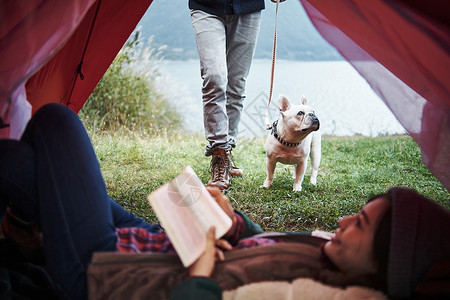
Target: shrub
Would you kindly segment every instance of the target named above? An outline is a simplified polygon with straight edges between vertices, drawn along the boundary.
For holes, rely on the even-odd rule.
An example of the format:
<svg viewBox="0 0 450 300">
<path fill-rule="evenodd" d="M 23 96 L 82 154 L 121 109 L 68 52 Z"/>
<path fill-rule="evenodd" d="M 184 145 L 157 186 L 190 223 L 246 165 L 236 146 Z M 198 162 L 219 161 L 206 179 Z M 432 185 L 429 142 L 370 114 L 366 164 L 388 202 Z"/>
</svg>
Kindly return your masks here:
<svg viewBox="0 0 450 300">
<path fill-rule="evenodd" d="M 154 134 L 162 128 L 167 129 L 179 129 L 181 125 L 181 116 L 162 94 L 157 91 L 153 83 L 158 73 L 155 65 L 159 58 L 160 49 L 151 48 L 151 38 L 145 45 L 139 41 L 139 33 L 135 32 L 131 39 L 124 45 L 90 96 L 80 112 L 80 116 L 86 126 L 94 130 L 115 130 L 123 128 Z"/>
</svg>

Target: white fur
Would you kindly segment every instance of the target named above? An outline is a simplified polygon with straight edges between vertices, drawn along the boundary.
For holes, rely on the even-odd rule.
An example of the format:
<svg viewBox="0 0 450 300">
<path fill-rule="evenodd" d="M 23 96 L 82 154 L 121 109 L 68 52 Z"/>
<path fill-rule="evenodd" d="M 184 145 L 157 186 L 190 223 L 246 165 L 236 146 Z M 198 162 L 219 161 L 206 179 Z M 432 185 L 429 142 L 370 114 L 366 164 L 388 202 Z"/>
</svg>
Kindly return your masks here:
<svg viewBox="0 0 450 300">
<path fill-rule="evenodd" d="M 281 115 L 278 121 L 277 132 L 278 136 L 287 142 L 292 143 L 301 143 L 295 147 L 289 147 L 282 144 L 271 134 L 267 137 L 266 143 L 267 167 L 267 177 L 262 187 L 268 188 L 272 185 L 274 172 L 278 162 L 285 164 L 296 165 L 295 172 L 293 191 L 301 191 L 301 186 L 306 170 L 308 158 L 310 156 L 312 165 L 311 184 L 316 185 L 319 166 L 321 158 L 321 135 L 320 130 L 316 130 L 318 126 L 312 126 L 314 112 L 312 108 L 306 105 L 306 97 L 302 96 L 300 105 L 292 105 L 285 95 L 280 95 L 278 103 Z M 302 116 L 297 114 L 301 111 L 305 114 Z"/>
<path fill-rule="evenodd" d="M 360 300 L 364 299 L 379 300 L 388 300 L 387 296 L 383 293 L 363 286 L 351 286 L 343 288 L 327 285 L 309 278 L 299 278 L 292 282 L 282 281 L 271 281 L 254 283 L 241 286 L 233 290 L 228 290 L 223 292 L 223 300 L 292 300 L 296 299 L 319 300 L 325 299 L 332 300 Z"/>
</svg>

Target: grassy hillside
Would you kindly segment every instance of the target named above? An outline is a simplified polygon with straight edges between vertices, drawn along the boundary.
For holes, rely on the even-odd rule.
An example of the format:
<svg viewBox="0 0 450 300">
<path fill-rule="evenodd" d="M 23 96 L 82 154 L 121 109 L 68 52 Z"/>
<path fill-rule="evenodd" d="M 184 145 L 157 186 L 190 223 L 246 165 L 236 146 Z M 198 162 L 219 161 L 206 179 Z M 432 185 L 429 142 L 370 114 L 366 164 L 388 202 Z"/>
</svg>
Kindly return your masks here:
<svg viewBox="0 0 450 300">
<path fill-rule="evenodd" d="M 386 191 L 389 187 L 398 186 L 410 187 L 415 189 L 450 209 L 450 194 L 433 176 L 421 162 L 420 149 L 409 136 L 397 136 L 370 138 L 358 137 L 322 137 L 322 158 L 317 186 L 309 185 L 310 171 L 308 167 L 301 193 L 291 192 L 293 181 L 291 173 L 293 166 L 278 165 L 275 174 L 274 185 L 269 189 L 260 188 L 265 178 L 265 152 L 263 139 L 249 140 L 241 140 L 239 146 L 233 153 L 237 165 L 244 169 L 244 177 L 235 179 L 227 196 L 234 208 L 243 211 L 267 231 L 292 230 L 300 231 L 317 229 L 334 230 L 338 218 L 358 212 L 369 196 Z M 158 222 L 146 200 L 146 195 L 178 174 L 187 165 L 191 165 L 204 183 L 208 181 L 210 159 L 203 155 L 206 142 L 202 136 L 177 134 L 148 137 L 127 134 L 115 133 L 113 134 L 92 134 L 93 143 L 97 153 L 110 196 L 129 210 L 151 222 Z"/>
</svg>

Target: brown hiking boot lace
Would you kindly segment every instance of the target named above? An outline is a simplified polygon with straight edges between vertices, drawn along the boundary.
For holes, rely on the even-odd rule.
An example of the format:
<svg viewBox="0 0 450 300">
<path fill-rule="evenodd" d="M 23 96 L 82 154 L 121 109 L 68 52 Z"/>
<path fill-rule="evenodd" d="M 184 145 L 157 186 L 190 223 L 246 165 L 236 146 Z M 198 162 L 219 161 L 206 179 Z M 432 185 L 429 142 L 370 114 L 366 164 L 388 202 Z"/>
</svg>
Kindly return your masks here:
<svg viewBox="0 0 450 300">
<path fill-rule="evenodd" d="M 211 182 L 222 182 L 226 184 L 228 184 L 229 163 L 229 161 L 226 152 L 223 153 L 225 154 L 213 154 L 213 158 L 211 161 L 211 166 L 212 178 Z"/>
</svg>

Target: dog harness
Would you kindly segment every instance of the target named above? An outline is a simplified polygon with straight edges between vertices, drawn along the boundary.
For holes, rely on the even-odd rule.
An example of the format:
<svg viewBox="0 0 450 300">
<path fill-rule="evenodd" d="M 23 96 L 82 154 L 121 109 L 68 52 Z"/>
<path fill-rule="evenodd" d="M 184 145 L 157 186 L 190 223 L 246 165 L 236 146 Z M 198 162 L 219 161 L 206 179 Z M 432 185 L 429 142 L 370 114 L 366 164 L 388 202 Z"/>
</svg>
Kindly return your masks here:
<svg viewBox="0 0 450 300">
<path fill-rule="evenodd" d="M 281 144 L 286 146 L 289 147 L 296 147 L 301 143 L 291 143 L 284 140 L 280 137 L 278 136 L 277 131 L 277 126 L 278 120 L 277 120 L 273 122 L 271 133 Z"/>
</svg>

